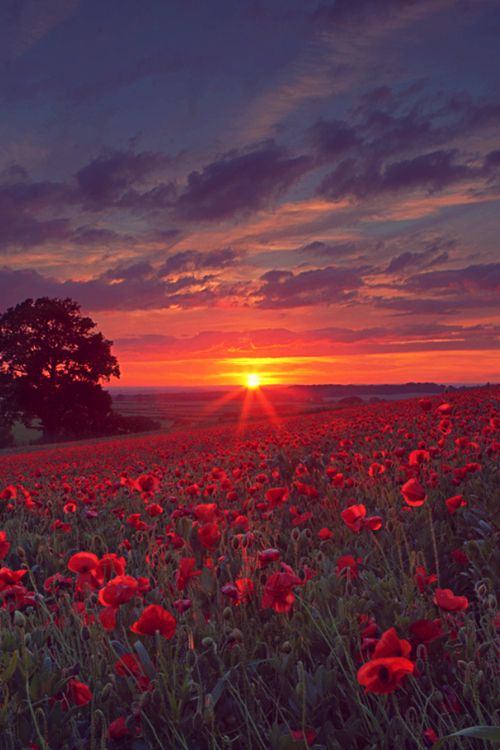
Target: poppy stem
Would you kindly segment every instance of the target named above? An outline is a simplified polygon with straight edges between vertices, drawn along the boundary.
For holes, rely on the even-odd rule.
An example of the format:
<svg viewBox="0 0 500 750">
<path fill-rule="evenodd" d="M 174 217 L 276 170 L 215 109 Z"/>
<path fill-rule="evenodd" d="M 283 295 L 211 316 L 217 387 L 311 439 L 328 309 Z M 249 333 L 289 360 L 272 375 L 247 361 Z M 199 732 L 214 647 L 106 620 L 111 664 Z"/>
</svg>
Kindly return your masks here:
<svg viewBox="0 0 500 750">
<path fill-rule="evenodd" d="M 432 511 L 428 502 L 427 504 L 427 509 L 430 531 L 433 549 L 437 579 L 438 587 L 440 586 L 440 571 L 438 554 L 436 538 L 433 521 L 432 515 Z"/>
</svg>

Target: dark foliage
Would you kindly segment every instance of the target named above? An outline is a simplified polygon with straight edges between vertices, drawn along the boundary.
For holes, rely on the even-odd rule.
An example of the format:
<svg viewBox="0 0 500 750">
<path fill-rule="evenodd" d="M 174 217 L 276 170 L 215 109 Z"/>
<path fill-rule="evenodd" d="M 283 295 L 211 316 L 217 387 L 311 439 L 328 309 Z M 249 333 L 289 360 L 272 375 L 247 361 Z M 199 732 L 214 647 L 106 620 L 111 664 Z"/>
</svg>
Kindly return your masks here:
<svg viewBox="0 0 500 750">
<path fill-rule="evenodd" d="M 101 388 L 100 381 L 120 376 L 118 362 L 111 352 L 111 342 L 95 331 L 96 325 L 90 318 L 81 315 L 79 304 L 70 299 L 51 299 L 46 297 L 35 300 L 29 299 L 7 310 L 0 318 L 0 401 L 4 414 L 3 424 L 5 433 L 16 418 L 29 427 L 38 420 L 42 427 L 45 439 L 54 439 L 77 435 L 90 435 L 101 433 L 111 413 L 111 397 Z"/>
</svg>

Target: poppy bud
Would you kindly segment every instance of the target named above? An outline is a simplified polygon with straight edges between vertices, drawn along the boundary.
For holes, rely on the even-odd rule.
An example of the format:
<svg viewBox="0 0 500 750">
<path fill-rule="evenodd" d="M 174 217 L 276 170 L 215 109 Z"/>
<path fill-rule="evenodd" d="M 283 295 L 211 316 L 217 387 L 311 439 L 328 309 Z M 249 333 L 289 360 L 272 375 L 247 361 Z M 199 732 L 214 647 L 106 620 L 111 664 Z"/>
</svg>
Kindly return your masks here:
<svg viewBox="0 0 500 750">
<path fill-rule="evenodd" d="M 228 640 L 231 642 L 243 642 L 244 637 L 242 631 L 237 628 L 234 628 L 229 635 Z"/>
<path fill-rule="evenodd" d="M 17 554 L 20 559 L 20 560 L 24 560 L 26 558 L 26 554 L 24 548 L 20 546 L 18 546 L 17 550 Z"/>
<path fill-rule="evenodd" d="M 225 607 L 222 614 L 223 614 L 223 619 L 227 620 L 232 619 L 232 611 L 230 607 Z"/>
<path fill-rule="evenodd" d="M 287 654 L 291 653 L 292 649 L 292 647 L 289 641 L 285 641 L 281 646 L 280 649 L 282 652 Z"/>
<path fill-rule="evenodd" d="M 211 647 L 215 650 L 216 649 L 216 645 L 214 640 L 210 637 L 204 637 L 201 642 L 201 644 L 203 648 L 207 648 Z"/>
<path fill-rule="evenodd" d="M 301 531 L 297 528 L 293 528 L 291 532 L 291 541 L 297 543 L 299 540 Z"/>
<path fill-rule="evenodd" d="M 103 688 L 101 691 L 100 695 L 100 699 L 101 701 L 105 701 L 106 699 L 112 695 L 115 689 L 112 683 L 107 683 Z"/>
<path fill-rule="evenodd" d="M 487 587 L 484 583 L 480 583 L 476 588 L 476 592 L 478 599 L 483 600 L 485 599 L 488 593 Z"/>
<path fill-rule="evenodd" d="M 425 662 L 427 658 L 427 648 L 425 644 L 423 643 L 419 643 L 416 650 L 416 655 L 417 659 L 421 659 L 420 660 Z M 423 670 L 418 670 L 421 671 Z"/>
<path fill-rule="evenodd" d="M 18 610 L 17 609 L 14 613 L 13 621 L 16 626 L 24 628 L 26 624 L 26 619 L 23 613 Z"/>
</svg>

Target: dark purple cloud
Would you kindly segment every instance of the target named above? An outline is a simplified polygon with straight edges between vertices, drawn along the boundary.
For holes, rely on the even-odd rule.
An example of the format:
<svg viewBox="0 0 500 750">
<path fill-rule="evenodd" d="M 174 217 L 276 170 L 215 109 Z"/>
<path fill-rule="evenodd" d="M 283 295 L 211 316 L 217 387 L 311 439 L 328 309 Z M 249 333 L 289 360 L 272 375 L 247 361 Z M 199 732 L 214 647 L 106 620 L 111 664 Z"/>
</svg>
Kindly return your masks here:
<svg viewBox="0 0 500 750">
<path fill-rule="evenodd" d="M 296 274 L 291 271 L 273 270 L 266 273 L 261 277 L 262 284 L 254 294 L 258 307 L 267 309 L 290 308 L 320 304 L 330 304 L 346 302 L 352 300 L 356 293 L 363 285 L 361 273 L 363 269 L 337 268 L 330 266 L 328 267 L 305 271 Z"/>
<path fill-rule="evenodd" d="M 300 248 L 299 252 L 307 256 L 330 258 L 331 259 L 337 257 L 354 255 L 359 249 L 359 244 L 352 242 L 336 242 L 328 243 L 316 240 L 309 243 Z"/>
<path fill-rule="evenodd" d="M 456 149 L 433 151 L 413 158 L 390 163 L 382 168 L 377 164 L 370 161 L 363 163 L 354 159 L 343 160 L 330 175 L 323 179 L 317 191 L 322 197 L 335 201 L 348 197 L 359 199 L 387 192 L 399 192 L 419 189 L 432 193 L 476 175 L 476 170 L 456 162 L 458 154 Z"/>
<path fill-rule="evenodd" d="M 2 203 L 0 198 L 0 248 L 15 248 L 19 250 L 39 246 L 49 242 L 60 242 L 66 240 L 71 234 L 71 229 L 69 221 L 63 218 L 47 219 L 39 219 L 22 210 L 16 210 L 11 206 Z"/>
<path fill-rule="evenodd" d="M 362 142 L 361 136 L 353 126 L 346 123 L 345 121 L 337 120 L 332 121 L 320 120 L 310 128 L 309 135 L 312 144 L 320 159 L 328 159 L 337 158 L 351 151 L 356 147 L 360 146 Z"/>
<path fill-rule="evenodd" d="M 407 251 L 393 258 L 386 269 L 386 273 L 399 273 L 410 268 L 417 266 L 423 266 L 428 267 L 442 263 L 448 260 L 449 256 L 447 252 L 442 253 L 435 257 L 433 257 L 427 252 L 421 252 L 421 253 Z"/>
<path fill-rule="evenodd" d="M 97 157 L 87 165 L 78 170 L 75 176 L 78 184 L 83 202 L 87 203 L 88 207 L 98 210 L 106 205 L 113 204 L 124 198 L 128 190 L 142 184 L 150 177 L 170 164 L 171 160 L 168 156 L 150 151 L 145 151 L 138 153 L 119 151 L 113 151 Z M 138 200 L 138 194 L 134 193 L 134 199 Z"/>
<path fill-rule="evenodd" d="M 120 265 L 107 270 L 102 276 L 103 279 L 116 280 L 122 281 L 154 276 L 155 272 L 154 269 L 148 261 L 139 261 L 128 265 Z"/>
<path fill-rule="evenodd" d="M 442 293 L 449 293 L 454 294 L 475 292 L 479 291 L 492 292 L 500 291 L 500 263 L 471 265 L 465 268 L 434 271 L 418 274 L 409 278 L 406 283 L 406 287 L 412 291 L 421 291 L 438 290 Z"/>
<path fill-rule="evenodd" d="M 237 252 L 230 248 L 224 248 L 216 250 L 204 252 L 196 251 L 184 251 L 171 255 L 160 268 L 157 273 L 161 277 L 166 277 L 172 274 L 197 271 L 207 269 L 221 269 L 235 264 L 239 257 Z"/>
<path fill-rule="evenodd" d="M 267 141 L 254 150 L 243 152 L 230 152 L 198 171 L 191 172 L 188 178 L 187 187 L 177 200 L 176 208 L 178 215 L 185 219 L 218 221 L 230 218 L 238 214 L 246 214 L 266 207 L 278 198 L 312 167 L 312 159 L 307 156 L 293 156 L 284 148 L 279 146 L 273 141 Z"/>
</svg>

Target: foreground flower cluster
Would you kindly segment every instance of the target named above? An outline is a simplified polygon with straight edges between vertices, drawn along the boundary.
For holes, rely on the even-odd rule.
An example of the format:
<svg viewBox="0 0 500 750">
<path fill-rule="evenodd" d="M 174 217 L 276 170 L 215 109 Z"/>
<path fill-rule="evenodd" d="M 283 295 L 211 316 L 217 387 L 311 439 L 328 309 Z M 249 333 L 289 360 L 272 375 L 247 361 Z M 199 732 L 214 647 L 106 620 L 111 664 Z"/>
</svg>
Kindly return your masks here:
<svg viewBox="0 0 500 750">
<path fill-rule="evenodd" d="M 498 534 L 495 518 L 500 444 L 499 389 L 487 388 L 450 394 L 448 399 L 422 399 L 252 424 L 245 432 L 229 427 L 167 436 L 120 440 L 0 457 L 0 732 L 5 750 L 98 748 L 142 750 L 157 748 L 333 748 L 424 748 L 451 731 L 472 725 L 495 723 L 495 636 L 500 623 L 495 596 Z"/>
</svg>

